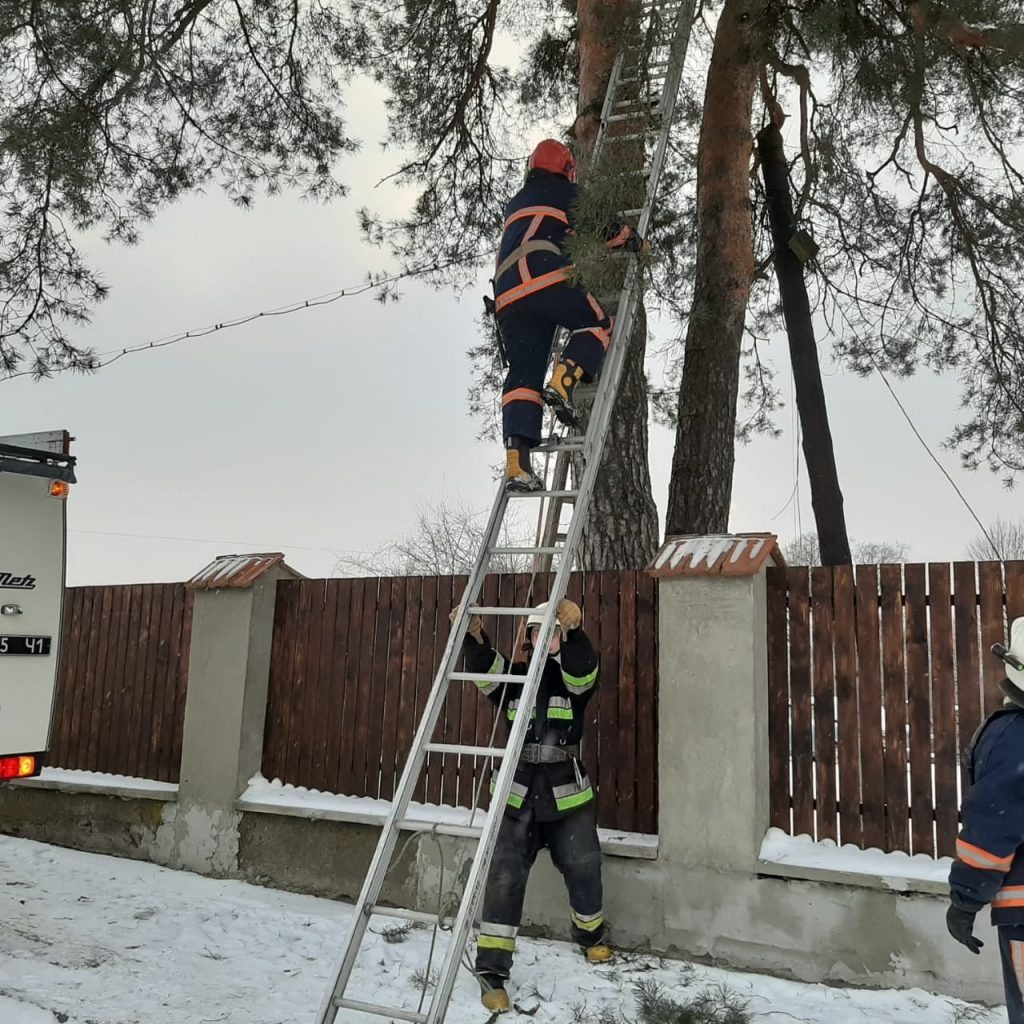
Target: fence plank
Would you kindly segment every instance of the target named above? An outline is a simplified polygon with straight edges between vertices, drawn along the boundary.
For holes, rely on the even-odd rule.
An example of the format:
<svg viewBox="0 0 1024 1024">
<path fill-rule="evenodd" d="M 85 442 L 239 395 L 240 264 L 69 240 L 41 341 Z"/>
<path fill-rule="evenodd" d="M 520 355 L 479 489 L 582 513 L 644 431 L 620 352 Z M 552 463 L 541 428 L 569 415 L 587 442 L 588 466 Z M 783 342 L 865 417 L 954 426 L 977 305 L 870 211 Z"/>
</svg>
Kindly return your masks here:
<svg viewBox="0 0 1024 1024">
<path fill-rule="evenodd" d="M 360 599 L 355 579 L 340 579 L 332 582 L 336 592 L 335 621 L 331 636 L 331 664 L 330 689 L 331 697 L 328 713 L 324 716 L 326 729 L 324 789 L 336 793 L 344 793 L 343 783 L 356 714 L 358 692 L 348 685 L 348 665 L 351 647 L 358 640 L 351 632 L 351 624 Z"/>
<path fill-rule="evenodd" d="M 835 691 L 833 660 L 832 617 L 832 569 L 825 567 L 816 567 L 811 569 L 812 617 L 812 687 L 814 710 L 817 838 L 835 840 L 838 834 L 837 825 Z"/>
<path fill-rule="evenodd" d="M 316 660 L 316 683 L 313 703 L 308 712 L 312 719 L 309 730 L 310 744 L 308 784 L 311 788 L 324 789 L 328 771 L 330 739 L 329 724 L 341 695 L 335 681 L 334 648 L 337 608 L 339 593 L 338 581 L 328 580 L 323 582 Z"/>
<path fill-rule="evenodd" d="M 768 686 L 769 769 L 770 826 L 789 832 L 791 828 L 790 787 L 790 735 L 788 613 L 787 604 L 786 571 L 780 567 L 768 567 L 766 574 Z"/>
<path fill-rule="evenodd" d="M 371 717 L 371 699 L 374 640 L 376 620 L 377 592 L 380 580 L 372 578 L 363 579 L 359 594 L 359 609 L 358 622 L 354 622 L 352 636 L 358 636 L 358 655 L 350 658 L 347 665 L 348 683 L 358 695 L 358 705 L 355 718 L 355 729 L 351 737 L 350 774 L 345 792 L 350 795 L 359 796 L 369 795 L 366 789 L 366 746 L 372 742 L 372 730 L 376 729 Z"/>
<path fill-rule="evenodd" d="M 787 569 L 787 586 L 789 597 L 790 655 L 790 672 L 793 820 L 795 834 L 815 836 L 814 785 L 811 666 L 810 661 L 809 580 L 808 571 L 804 566 Z"/>
<path fill-rule="evenodd" d="M 381 772 L 379 794 L 382 799 L 391 800 L 394 794 L 396 779 L 396 765 L 398 761 L 397 740 L 399 713 L 404 619 L 407 596 L 408 577 L 393 579 L 387 636 L 387 651 L 383 692 L 384 703 L 381 724 Z"/>
<path fill-rule="evenodd" d="M 299 585 L 299 599 L 293 635 L 294 650 L 293 659 L 294 673 L 290 692 L 284 705 L 288 739 L 285 766 L 287 780 L 302 779 L 301 758 L 305 717 L 304 712 L 310 691 L 310 663 L 315 655 L 310 646 L 310 624 L 314 602 L 312 580 L 300 580 Z"/>
<path fill-rule="evenodd" d="M 878 598 L 878 573 L 875 565 L 861 565 L 856 568 L 856 604 L 861 752 L 862 812 L 865 846 L 881 848 L 884 844 L 885 832 L 885 793 L 883 760 L 881 662 Z"/>
<path fill-rule="evenodd" d="M 418 724 L 418 716 L 415 712 L 416 677 L 418 669 L 419 628 L 422 604 L 423 577 L 417 576 L 406 579 L 405 609 L 402 624 L 402 636 L 401 661 L 396 682 L 397 691 L 398 715 L 396 736 L 395 785 L 396 790 L 411 750 L 414 729 Z"/>
<path fill-rule="evenodd" d="M 636 605 L 637 571 L 625 571 L 620 575 L 619 638 L 619 673 L 616 691 L 618 710 L 618 745 L 617 770 L 618 774 L 616 828 L 628 831 L 636 831 L 637 728 L 637 692 Z"/>
<path fill-rule="evenodd" d="M 958 807 L 955 799 L 957 768 L 956 706 L 957 700 L 954 669 L 952 609 L 952 597 L 949 564 L 932 562 L 928 568 L 931 654 L 932 736 L 934 762 L 932 799 L 935 812 L 936 849 L 938 857 L 955 856 L 955 846 L 958 829 Z"/>
<path fill-rule="evenodd" d="M 416 662 L 414 706 L 415 710 L 415 722 L 411 725 L 414 731 L 422 718 L 435 673 L 436 667 L 433 657 L 439 583 L 439 577 L 424 577 L 421 593 Z M 431 778 L 428 769 L 431 760 L 426 758 L 414 791 L 421 802 L 428 802 L 428 789 Z"/>
<path fill-rule="evenodd" d="M 966 792 L 968 782 L 967 771 L 963 756 L 971 737 L 981 721 L 982 693 L 979 660 L 979 621 L 975 563 L 959 562 L 953 566 L 954 586 L 954 616 L 958 709 L 958 760 L 961 777 L 961 792 Z"/>
<path fill-rule="evenodd" d="M 863 839 L 861 808 L 860 735 L 857 678 L 857 652 L 855 586 L 852 566 L 835 566 L 833 570 L 833 633 L 838 731 L 840 842 L 860 845 Z"/>
<path fill-rule="evenodd" d="M 468 581 L 466 575 L 453 578 L 453 586 L 440 595 L 437 624 L 437 637 L 435 643 L 435 671 L 441 662 L 450 626 L 448 619 L 451 611 L 465 591 Z M 465 695 L 463 684 L 449 686 L 440 736 L 443 743 L 458 743 L 460 736 L 462 704 Z M 441 786 L 440 803 L 453 806 L 458 805 L 458 757 L 444 754 L 441 760 Z"/>
<path fill-rule="evenodd" d="M 1004 615 L 1004 598 L 1001 562 L 984 562 L 978 564 L 981 630 L 981 659 L 984 703 L 983 714 L 988 715 L 1002 704 L 1003 695 L 998 685 L 1004 676 L 1001 662 L 989 653 L 993 644 L 1006 642 L 1006 625 Z"/>
<path fill-rule="evenodd" d="M 886 810 L 885 827 L 885 851 L 910 851 L 909 826 L 907 712 L 902 566 L 898 565 L 883 565 L 880 570 L 882 658 L 885 714 L 885 743 L 884 776 Z"/>
<path fill-rule="evenodd" d="M 644 833 L 657 833 L 658 723 L 657 667 L 658 663 L 657 592 L 654 578 L 644 572 L 638 574 L 636 631 L 638 652 L 637 672 L 638 726 L 637 732 L 638 752 L 637 789 L 637 830 Z"/>
<path fill-rule="evenodd" d="M 599 764 L 598 819 L 601 826 L 614 828 L 617 817 L 617 790 L 619 773 L 619 733 L 615 720 L 617 712 L 616 688 L 620 685 L 619 668 L 619 576 L 613 573 L 600 573 L 600 604 L 601 646 L 598 650 L 602 658 L 602 678 L 598 684 L 598 734 Z"/>
<path fill-rule="evenodd" d="M 1008 624 L 1017 618 L 1024 616 L 1024 561 L 1008 561 L 1004 565 L 1007 620 Z M 1009 631 L 1007 627 L 1007 644 Z"/>
<path fill-rule="evenodd" d="M 133 599 L 132 634 L 136 639 L 132 664 L 132 678 L 138 681 L 135 690 L 132 737 L 129 746 L 129 757 L 125 766 L 127 775 L 137 775 L 139 763 L 144 755 L 145 741 L 143 724 L 145 719 L 143 682 L 146 669 L 146 655 L 150 634 L 150 621 L 152 609 L 152 588 L 141 585 L 133 587 Z"/>
<path fill-rule="evenodd" d="M 931 706 L 928 639 L 928 613 L 924 564 L 906 565 L 907 675 L 908 705 L 910 730 L 909 743 L 912 843 L 912 852 L 934 855 L 932 787 Z"/>
</svg>

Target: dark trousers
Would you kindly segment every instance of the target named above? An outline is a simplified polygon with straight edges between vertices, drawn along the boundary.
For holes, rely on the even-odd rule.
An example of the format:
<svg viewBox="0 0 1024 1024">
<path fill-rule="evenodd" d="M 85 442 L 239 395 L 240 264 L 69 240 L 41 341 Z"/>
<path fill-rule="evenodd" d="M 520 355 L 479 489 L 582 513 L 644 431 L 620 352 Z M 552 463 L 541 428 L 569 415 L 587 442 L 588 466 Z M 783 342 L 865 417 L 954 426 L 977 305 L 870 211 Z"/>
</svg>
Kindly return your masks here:
<svg viewBox="0 0 1024 1024">
<path fill-rule="evenodd" d="M 609 320 L 597 301 L 584 290 L 564 283 L 553 285 L 508 306 L 499 316 L 499 325 L 509 366 L 503 392 L 503 437 L 518 436 L 538 443 L 542 436 L 543 405 L 541 394 L 555 333 L 559 327 L 569 329 L 571 336 L 563 352 L 563 358 L 571 359 L 583 369 L 586 379 L 597 378 L 609 340 Z"/>
<path fill-rule="evenodd" d="M 997 927 L 1009 1024 L 1024 1024 L 1024 926 L 1003 926 Z"/>
<path fill-rule="evenodd" d="M 584 948 L 604 942 L 605 929 L 602 907 L 601 853 L 597 833 L 594 801 L 556 821 L 538 822 L 529 810 L 521 818 L 503 817 L 486 884 L 476 963 L 476 972 L 508 978 L 511 969 L 516 935 L 520 922 L 529 873 L 539 851 L 546 846 L 556 867 L 562 874 L 568 891 L 574 940 Z"/>
</svg>

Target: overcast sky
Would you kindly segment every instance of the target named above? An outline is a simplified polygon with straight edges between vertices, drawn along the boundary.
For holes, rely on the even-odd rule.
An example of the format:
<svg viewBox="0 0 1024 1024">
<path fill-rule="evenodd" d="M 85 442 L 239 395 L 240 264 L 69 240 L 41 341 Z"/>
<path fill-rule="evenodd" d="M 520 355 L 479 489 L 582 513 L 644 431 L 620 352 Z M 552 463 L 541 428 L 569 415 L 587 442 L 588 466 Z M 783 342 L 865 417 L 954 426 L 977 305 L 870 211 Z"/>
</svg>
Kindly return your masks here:
<svg viewBox="0 0 1024 1024">
<path fill-rule="evenodd" d="M 80 481 L 68 502 L 69 585 L 182 580 L 220 553 L 281 550 L 296 570 L 313 577 L 331 576 L 340 555 L 371 552 L 414 527 L 419 507 L 444 500 L 486 510 L 494 497 L 493 467 L 502 456 L 496 444 L 476 442 L 477 425 L 465 410 L 472 369 L 464 353 L 476 340 L 476 318 L 488 274 L 461 298 L 407 282 L 401 302 L 381 306 L 369 294 L 125 358 L 92 376 L 0 382 L 0 434 L 66 428 L 76 437 Z M 375 183 L 396 165 L 372 143 L 342 166 L 352 195 L 325 208 L 288 196 L 260 200 L 251 211 L 237 210 L 215 190 L 164 210 L 132 251 L 91 240 L 86 248 L 112 290 L 79 340 L 106 352 L 361 283 L 367 273 L 393 267 L 386 253 L 361 245 L 354 212 L 363 205 L 394 213 L 410 198 Z M 921 446 L 879 379 L 860 380 L 824 358 L 823 370 L 849 530 L 853 539 L 903 541 L 915 560 L 957 560 L 979 529 Z M 784 541 L 814 527 L 804 466 L 794 501 L 796 452 L 785 339 L 778 337 L 768 355 L 777 364 L 787 407 L 780 415 L 781 439 L 762 439 L 738 450 L 730 529 L 774 532 Z M 1021 517 L 1021 501 L 988 472 L 962 472 L 955 455 L 940 448 L 958 415 L 957 381 L 923 375 L 894 385 L 920 430 L 983 520 Z M 385 119 L 379 94 L 359 86 L 349 115 L 352 134 L 373 141 Z M 673 444 L 672 431 L 653 426 L 650 453 L 655 498 L 663 518 Z"/>
</svg>

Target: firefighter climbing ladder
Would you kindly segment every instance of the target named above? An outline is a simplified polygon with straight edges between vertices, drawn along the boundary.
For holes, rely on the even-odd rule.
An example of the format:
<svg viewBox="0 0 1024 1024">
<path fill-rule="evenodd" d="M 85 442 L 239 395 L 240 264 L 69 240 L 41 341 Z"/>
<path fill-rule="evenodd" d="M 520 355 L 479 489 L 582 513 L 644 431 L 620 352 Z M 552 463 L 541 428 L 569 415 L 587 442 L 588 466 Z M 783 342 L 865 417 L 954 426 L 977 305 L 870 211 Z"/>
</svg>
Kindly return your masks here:
<svg viewBox="0 0 1024 1024">
<path fill-rule="evenodd" d="M 642 266 L 633 255 L 628 260 L 608 352 L 585 434 L 549 437 L 536 451 L 555 454 L 555 482 L 536 492 L 507 492 L 501 486 L 488 521 L 485 539 L 467 586 L 410 752 L 356 905 L 346 949 L 318 1013 L 317 1024 L 350 1021 L 356 1013 L 389 1020 L 441 1024 L 446 1012 L 494 848 L 502 816 L 531 716 L 516 716 L 506 748 L 439 743 L 431 741 L 451 684 L 469 684 L 480 675 L 456 670 L 470 616 L 526 616 L 532 608 L 482 606 L 477 603 L 492 556 L 521 555 L 558 562 L 548 604 L 526 675 L 491 673 L 488 682 L 524 684 L 520 705 L 532 708 L 556 623 L 556 604 L 564 594 L 584 526 L 641 293 Z M 455 918 L 380 905 L 380 895 L 401 831 L 423 829 L 405 820 L 427 754 L 490 759 L 499 762 L 490 808 L 481 827 L 435 824 L 436 833 L 479 839 Z M 646 0 L 639 6 L 638 42 L 625 45 L 615 61 L 603 105 L 601 123 L 591 165 L 596 168 L 612 146 L 624 145 L 643 150 L 644 199 L 641 207 L 619 212 L 636 223 L 641 238 L 649 229 L 658 183 L 666 160 L 674 108 L 689 39 L 695 0 Z M 345 994 L 370 919 L 373 915 L 445 928 L 451 934 L 427 1012 L 360 1001 Z M 534 499 L 549 502 L 548 534 L 533 547 L 505 547 L 499 542 L 509 502 Z M 576 489 L 565 489 L 567 459 L 582 457 L 584 467 Z M 571 518 L 563 534 L 557 531 L 559 511 L 566 503 L 572 508 Z"/>
</svg>

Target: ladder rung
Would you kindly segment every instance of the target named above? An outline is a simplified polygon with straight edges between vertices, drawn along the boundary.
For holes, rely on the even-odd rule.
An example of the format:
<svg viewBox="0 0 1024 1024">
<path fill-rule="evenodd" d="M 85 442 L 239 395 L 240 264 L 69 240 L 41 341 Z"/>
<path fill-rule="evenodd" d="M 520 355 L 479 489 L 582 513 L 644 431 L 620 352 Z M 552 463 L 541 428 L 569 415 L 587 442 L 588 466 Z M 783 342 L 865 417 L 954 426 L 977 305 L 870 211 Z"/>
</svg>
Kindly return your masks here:
<svg viewBox="0 0 1024 1024">
<path fill-rule="evenodd" d="M 485 680 L 489 682 L 523 682 L 527 677 L 520 674 L 453 671 L 446 677 L 451 681 L 476 682 Z"/>
<path fill-rule="evenodd" d="M 607 139 L 607 143 L 616 143 L 643 140 L 647 138 L 647 133 L 632 133 L 625 135 L 620 135 L 612 136 Z"/>
<path fill-rule="evenodd" d="M 398 828 L 404 831 L 422 832 L 426 831 L 440 835 L 463 838 L 479 838 L 482 826 L 461 825 L 443 822 L 431 822 L 415 819 L 408 819 L 399 823 Z"/>
<path fill-rule="evenodd" d="M 543 498 L 547 497 L 568 499 L 577 497 L 579 493 L 578 490 L 543 490 L 539 491 L 513 491 L 509 492 L 509 498 Z"/>
<path fill-rule="evenodd" d="M 635 208 L 621 211 L 618 216 L 627 217 L 637 217 L 641 216 L 643 212 L 643 208 Z"/>
<path fill-rule="evenodd" d="M 607 124 L 628 121 L 647 121 L 651 120 L 651 111 L 647 110 L 638 110 L 633 112 L 609 115 L 605 120 Z"/>
<path fill-rule="evenodd" d="M 381 905 L 372 905 L 367 908 L 367 916 L 374 915 L 383 916 L 431 925 L 437 924 L 439 919 L 434 913 L 411 910 L 404 908 L 389 907 Z M 451 922 L 453 918 L 442 918 L 440 923 L 444 926 Z"/>
<path fill-rule="evenodd" d="M 333 1002 L 335 1006 L 341 1009 L 350 1009 L 381 1017 L 390 1017 L 405 1021 L 415 1022 L 415 1024 L 424 1024 L 428 1019 L 427 1015 L 413 1011 L 379 1005 L 341 997 L 336 997 Z"/>
<path fill-rule="evenodd" d="M 425 752 L 436 753 L 444 753 L 456 755 L 487 757 L 504 757 L 506 749 L 492 747 L 442 743 L 427 743 L 424 748 Z M 485 673 L 483 677 L 492 680 L 496 677 Z M 525 676 L 516 676 L 516 680 L 524 681 Z M 478 674 L 478 678 L 482 677 Z"/>
<path fill-rule="evenodd" d="M 584 448 L 584 441 L 582 437 L 577 441 L 543 442 L 532 450 L 539 453 L 556 452 L 581 452 Z M 606 303 L 601 303 L 603 307 Z"/>
<path fill-rule="evenodd" d="M 483 615 L 515 616 L 522 615 L 532 615 L 536 609 L 532 607 L 489 606 L 470 606 L 469 610 L 470 614 Z"/>
<path fill-rule="evenodd" d="M 560 547 L 541 547 L 497 547 L 489 549 L 488 553 L 491 555 L 523 555 L 546 554 L 560 554 L 564 550 Z"/>
</svg>

